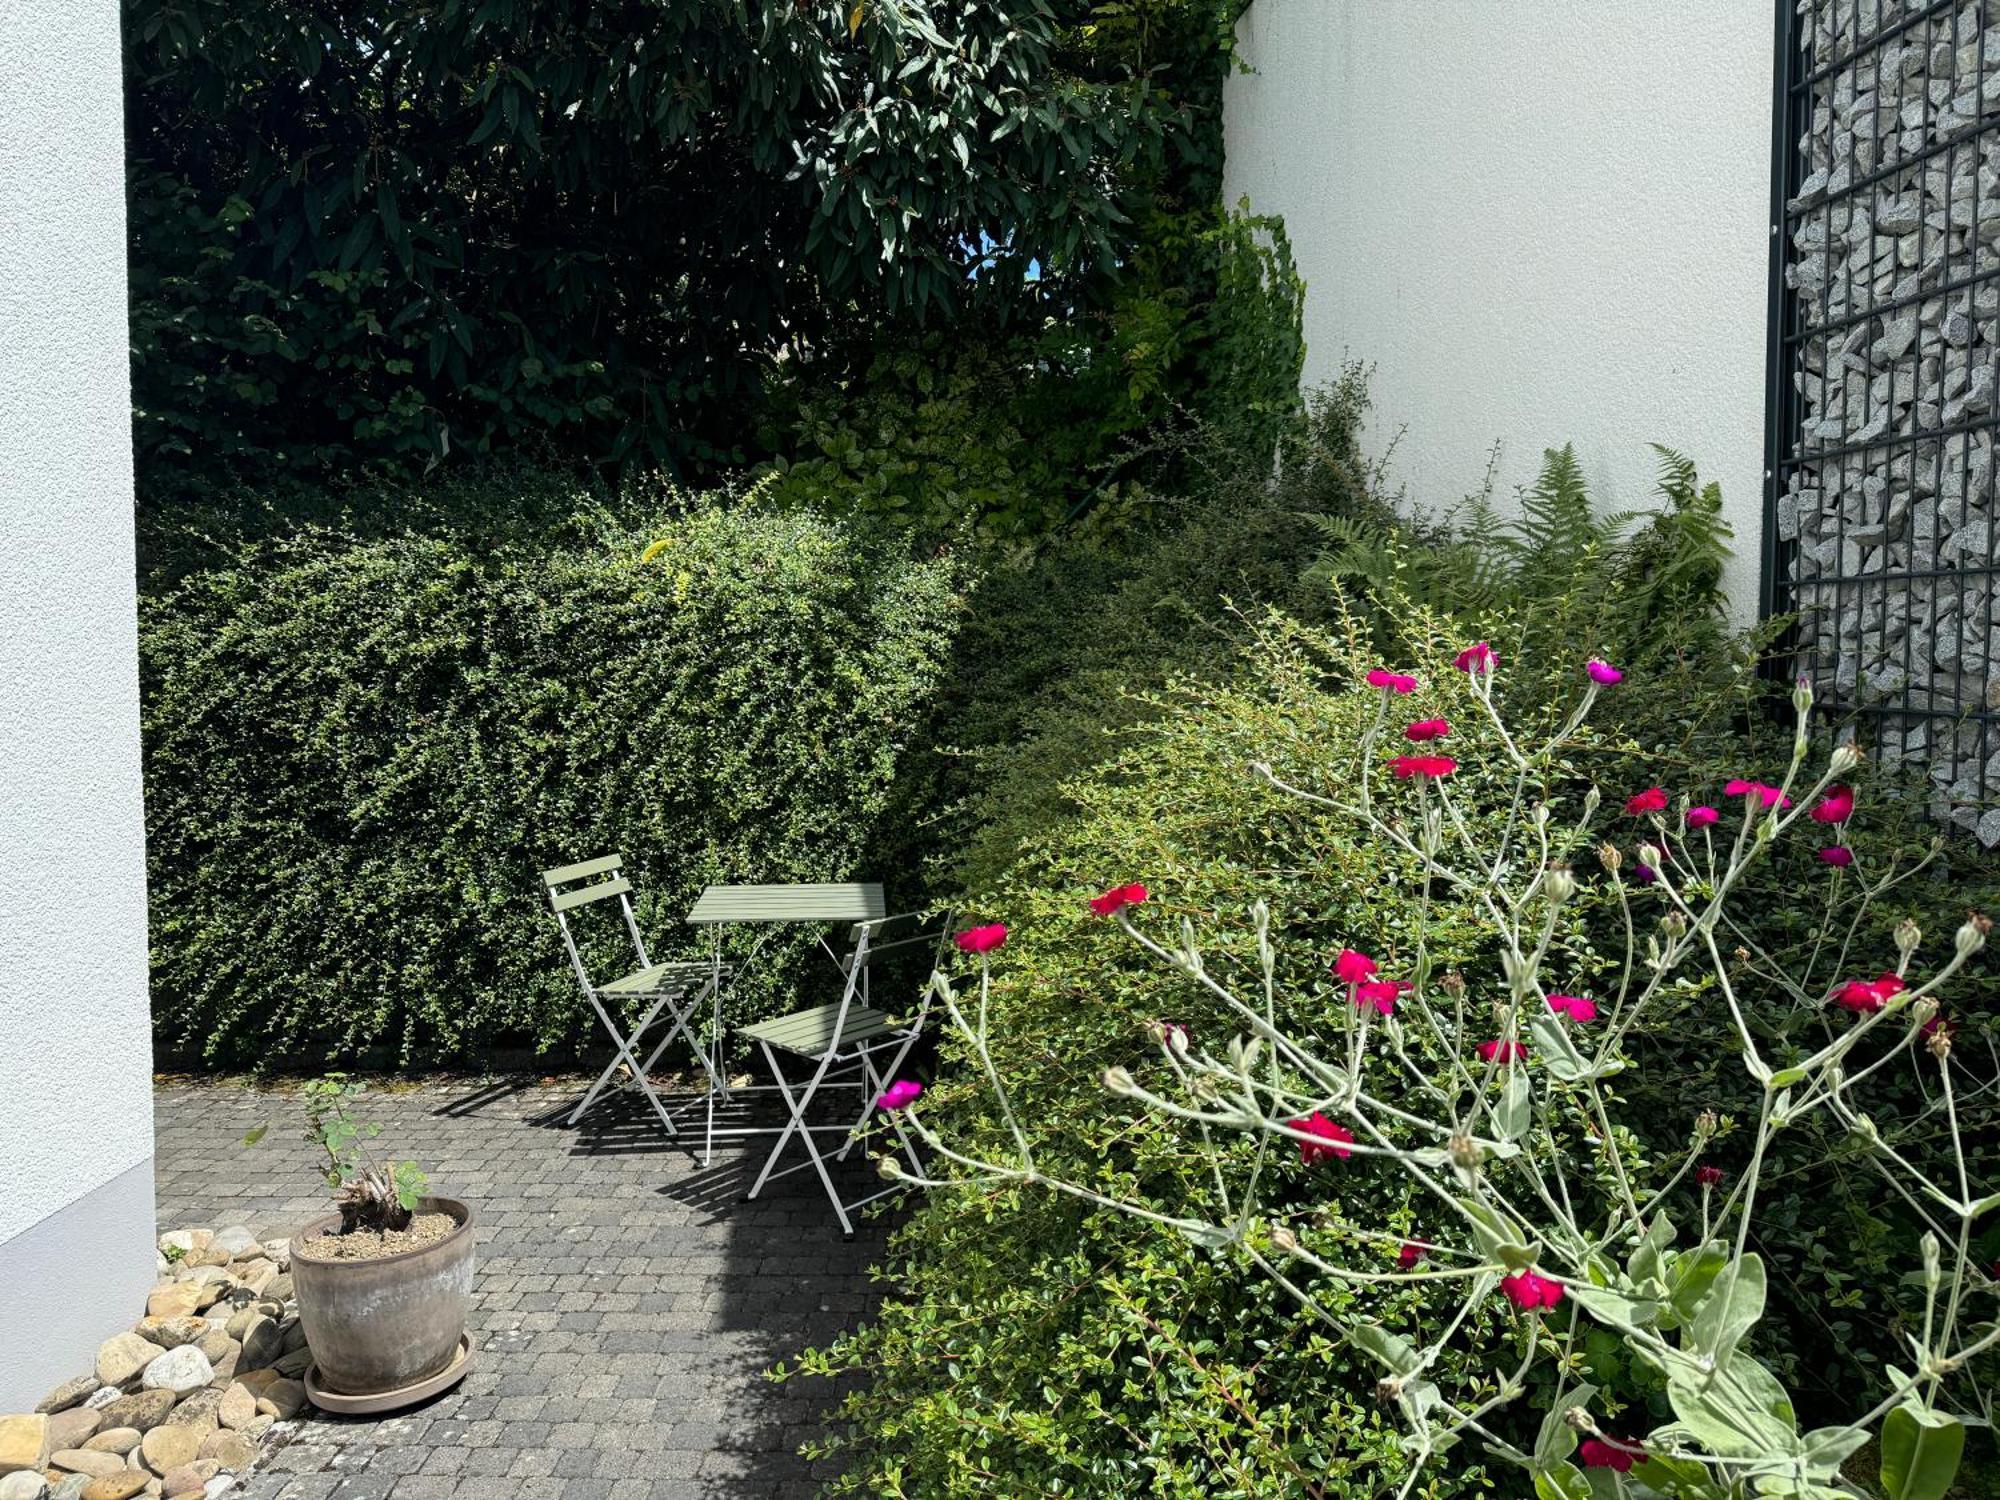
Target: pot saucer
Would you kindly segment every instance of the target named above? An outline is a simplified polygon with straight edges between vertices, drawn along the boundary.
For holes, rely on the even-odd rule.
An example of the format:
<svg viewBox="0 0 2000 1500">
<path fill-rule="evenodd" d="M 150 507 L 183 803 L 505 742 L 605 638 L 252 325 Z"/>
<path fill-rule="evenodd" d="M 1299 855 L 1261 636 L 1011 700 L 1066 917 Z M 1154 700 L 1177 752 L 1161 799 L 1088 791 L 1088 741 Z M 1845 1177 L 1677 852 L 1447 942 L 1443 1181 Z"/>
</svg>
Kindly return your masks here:
<svg viewBox="0 0 2000 1500">
<path fill-rule="evenodd" d="M 308 1365 L 303 1377 L 305 1391 L 312 1404 L 329 1414 L 362 1415 L 381 1413 L 410 1406 L 443 1392 L 461 1380 L 472 1367 L 475 1349 L 469 1332 L 462 1336 L 457 1354 L 444 1369 L 425 1379 L 397 1389 L 369 1394 L 347 1394 L 327 1390 L 318 1383 L 317 1365 Z"/>
</svg>

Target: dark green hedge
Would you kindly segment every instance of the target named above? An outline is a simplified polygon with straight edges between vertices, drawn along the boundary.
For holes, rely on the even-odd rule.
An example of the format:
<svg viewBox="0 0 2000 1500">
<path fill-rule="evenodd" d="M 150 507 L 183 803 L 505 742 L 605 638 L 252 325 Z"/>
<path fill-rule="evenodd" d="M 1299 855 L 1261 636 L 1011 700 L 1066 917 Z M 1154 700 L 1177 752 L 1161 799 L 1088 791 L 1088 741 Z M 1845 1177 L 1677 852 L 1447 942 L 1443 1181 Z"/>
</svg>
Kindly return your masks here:
<svg viewBox="0 0 2000 1500">
<path fill-rule="evenodd" d="M 696 939 L 675 923 L 707 881 L 884 877 L 867 860 L 906 741 L 937 684 L 960 613 L 960 583 L 951 561 L 914 562 L 813 518 L 655 494 L 615 518 L 583 510 L 550 541 L 453 533 L 364 539 L 319 528 L 253 544 L 141 604 L 155 1023 L 163 1053 L 212 1065 L 301 1064 L 332 1058 L 430 1067 L 525 1041 L 552 1050 L 592 1039 L 536 877 L 542 867 L 620 849 L 632 867 L 656 957 L 694 951 Z M 766 1005 L 804 960 L 794 943 L 743 1004 Z"/>
</svg>

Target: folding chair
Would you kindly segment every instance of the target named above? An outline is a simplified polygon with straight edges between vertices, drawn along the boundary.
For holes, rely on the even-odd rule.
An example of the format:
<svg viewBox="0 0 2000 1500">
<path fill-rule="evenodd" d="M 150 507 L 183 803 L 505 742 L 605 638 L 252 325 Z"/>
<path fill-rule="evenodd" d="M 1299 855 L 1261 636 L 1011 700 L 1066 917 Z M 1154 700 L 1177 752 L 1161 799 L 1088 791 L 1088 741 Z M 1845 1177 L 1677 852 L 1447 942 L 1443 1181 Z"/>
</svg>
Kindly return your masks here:
<svg viewBox="0 0 2000 1500">
<path fill-rule="evenodd" d="M 721 1086 L 713 1058 L 693 1030 L 701 1004 L 726 971 L 712 961 L 652 963 L 638 928 L 630 897 L 633 888 L 620 871 L 621 857 L 616 854 L 542 872 L 542 879 L 579 984 L 614 1045 L 615 1056 L 570 1115 L 567 1123 L 576 1124 L 624 1066 L 630 1073 L 617 1089 L 638 1088 L 649 1102 L 671 1137 L 680 1131 L 647 1076 L 668 1047 L 683 1031 L 707 1074 L 711 1091 Z M 592 982 L 570 924 L 570 914 L 582 907 L 615 897 L 639 962 L 637 970 L 601 985 Z M 646 1007 L 629 1034 L 621 1034 L 615 1015 L 628 1004 Z M 637 1051 L 656 1024 L 667 1024 L 666 1033 L 641 1061 Z"/>
<path fill-rule="evenodd" d="M 871 968 L 891 954 L 930 944 L 934 968 L 950 926 L 950 915 L 928 925 L 921 914 L 905 914 L 857 924 L 852 928 L 853 952 L 840 962 L 845 978 L 840 1001 L 741 1028 L 741 1033 L 756 1040 L 790 1114 L 747 1198 L 755 1199 L 769 1180 L 810 1167 L 817 1173 L 847 1238 L 855 1236 L 850 1212 L 900 1189 L 895 1185 L 854 1201 L 843 1201 L 827 1169 L 815 1132 L 844 1131 L 846 1138 L 833 1158 L 846 1158 L 880 1095 L 922 1034 L 932 991 L 926 986 L 918 1011 L 903 1024 L 868 1003 Z M 858 1085 L 863 1100 L 852 1125 L 812 1125 L 805 1118 L 819 1088 Z M 815 1071 L 795 1086 L 786 1078 L 779 1054 L 809 1060 Z M 913 1169 L 922 1170 L 914 1142 L 898 1114 L 890 1118 Z M 809 1160 L 775 1171 L 777 1161 L 795 1135 L 803 1145 Z M 884 1054 L 890 1054 L 886 1067 L 879 1064 Z"/>
</svg>

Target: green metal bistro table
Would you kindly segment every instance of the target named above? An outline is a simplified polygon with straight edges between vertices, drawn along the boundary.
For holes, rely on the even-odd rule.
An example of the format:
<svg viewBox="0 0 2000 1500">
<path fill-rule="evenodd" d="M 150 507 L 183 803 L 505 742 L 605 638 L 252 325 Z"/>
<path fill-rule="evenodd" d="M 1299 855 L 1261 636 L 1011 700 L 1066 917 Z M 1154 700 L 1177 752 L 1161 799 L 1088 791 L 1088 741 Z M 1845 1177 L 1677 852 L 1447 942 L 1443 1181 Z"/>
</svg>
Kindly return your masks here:
<svg viewBox="0 0 2000 1500">
<path fill-rule="evenodd" d="M 709 885 L 686 916 L 687 923 L 712 929 L 712 1076 L 720 1080 L 719 1092 L 725 1104 L 731 1097 L 721 1015 L 723 990 L 722 941 L 726 927 L 763 927 L 749 954 L 731 969 L 731 987 L 749 971 L 766 940 L 781 926 L 812 925 L 826 927 L 880 921 L 887 913 L 880 883 L 795 883 L 783 884 Z M 711 1163 L 714 1140 L 780 1133 L 785 1127 L 771 1126 L 716 1128 L 714 1115 L 718 1086 L 710 1086 L 703 1165 Z M 838 967 L 842 961 L 822 932 L 819 944 Z M 822 1126 L 811 1128 L 849 1130 L 849 1126 Z M 760 1091 L 764 1086 L 750 1085 L 743 1091 Z"/>
</svg>

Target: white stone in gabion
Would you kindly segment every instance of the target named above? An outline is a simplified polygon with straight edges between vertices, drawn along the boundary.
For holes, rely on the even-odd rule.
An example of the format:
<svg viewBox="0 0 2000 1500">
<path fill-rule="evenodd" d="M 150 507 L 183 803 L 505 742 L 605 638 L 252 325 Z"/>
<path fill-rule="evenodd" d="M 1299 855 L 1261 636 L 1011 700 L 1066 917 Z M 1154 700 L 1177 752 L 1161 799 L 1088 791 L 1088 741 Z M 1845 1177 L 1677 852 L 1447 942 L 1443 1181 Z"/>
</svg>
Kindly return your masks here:
<svg viewBox="0 0 2000 1500">
<path fill-rule="evenodd" d="M 41 1500 L 48 1495 L 48 1487 L 41 1473 L 30 1470 L 13 1472 L 0 1478 L 0 1500 Z"/>
<path fill-rule="evenodd" d="M 141 1389 L 165 1389 L 179 1395 L 208 1385 L 215 1378 L 212 1363 L 197 1345 L 188 1344 L 161 1354 L 146 1366 L 141 1379 Z"/>
</svg>

